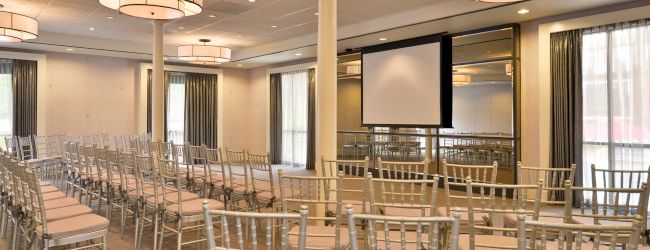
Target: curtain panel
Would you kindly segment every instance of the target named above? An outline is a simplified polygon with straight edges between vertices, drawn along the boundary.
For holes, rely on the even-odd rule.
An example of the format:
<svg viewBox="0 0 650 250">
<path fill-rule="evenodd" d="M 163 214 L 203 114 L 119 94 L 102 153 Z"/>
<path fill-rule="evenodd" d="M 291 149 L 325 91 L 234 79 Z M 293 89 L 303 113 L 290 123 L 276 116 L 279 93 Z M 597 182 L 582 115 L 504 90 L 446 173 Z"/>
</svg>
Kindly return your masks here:
<svg viewBox="0 0 650 250">
<path fill-rule="evenodd" d="M 551 34 L 550 40 L 551 52 L 551 102 L 552 106 L 551 123 L 551 168 L 569 168 L 571 164 L 576 164 L 575 178 L 573 181 L 575 186 L 582 186 L 582 139 L 583 133 L 582 128 L 583 122 L 582 101 L 582 30 L 572 30 Z M 564 192 L 558 192 L 554 194 L 549 194 L 549 198 L 557 200 L 564 200 Z M 553 186 L 558 187 L 563 180 L 558 180 L 558 183 L 548 183 Z"/>
<path fill-rule="evenodd" d="M 152 69 L 148 69 L 147 72 L 147 114 L 146 112 L 147 118 L 147 133 L 151 134 L 152 132 Z"/>
<path fill-rule="evenodd" d="M 306 168 L 309 170 L 314 170 L 316 162 L 315 134 L 316 130 L 315 126 L 316 98 L 315 92 L 316 76 L 316 71 L 312 67 L 308 73 L 308 111 L 308 121 L 307 136 L 308 134 L 307 143 L 307 164 Z"/>
<path fill-rule="evenodd" d="M 282 81 L 282 77 L 280 73 L 270 74 L 270 155 L 270 159 L 273 164 L 281 164 L 282 160 Z"/>
<path fill-rule="evenodd" d="M 13 134 L 17 136 L 29 136 L 37 133 L 37 61 L 23 60 L 13 60 L 13 104 L 14 115 L 13 124 Z"/>
<path fill-rule="evenodd" d="M 205 145 L 211 148 L 218 148 L 217 136 L 218 125 L 218 78 L 216 74 L 186 73 L 186 83 L 185 87 L 186 91 L 185 106 L 185 129 L 186 141 L 193 145 Z"/>
</svg>

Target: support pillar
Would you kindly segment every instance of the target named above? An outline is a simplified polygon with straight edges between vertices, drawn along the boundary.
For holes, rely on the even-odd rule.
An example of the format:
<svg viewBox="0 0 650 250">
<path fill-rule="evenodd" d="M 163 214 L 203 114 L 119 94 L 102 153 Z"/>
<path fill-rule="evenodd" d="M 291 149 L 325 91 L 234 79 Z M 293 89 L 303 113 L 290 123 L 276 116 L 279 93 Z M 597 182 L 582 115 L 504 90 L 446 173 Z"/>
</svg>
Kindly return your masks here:
<svg viewBox="0 0 650 250">
<path fill-rule="evenodd" d="M 153 20 L 153 27 L 154 38 L 153 45 L 153 57 L 152 62 L 153 66 L 152 73 L 152 125 L 152 135 L 153 139 L 163 141 L 164 137 L 164 59 L 163 43 L 164 25 L 164 21 L 160 20 Z"/>
</svg>

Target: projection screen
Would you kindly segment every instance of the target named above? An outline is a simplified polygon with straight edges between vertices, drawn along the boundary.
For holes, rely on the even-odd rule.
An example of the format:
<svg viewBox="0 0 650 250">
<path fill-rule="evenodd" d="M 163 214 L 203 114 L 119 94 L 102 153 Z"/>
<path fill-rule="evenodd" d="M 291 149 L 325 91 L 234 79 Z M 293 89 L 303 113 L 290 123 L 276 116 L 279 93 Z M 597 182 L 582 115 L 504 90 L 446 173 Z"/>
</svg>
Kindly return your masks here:
<svg viewBox="0 0 650 250">
<path fill-rule="evenodd" d="M 431 38 L 420 42 L 409 41 L 380 45 L 362 49 L 362 123 L 366 126 L 397 126 L 420 127 L 444 127 L 444 113 L 451 113 L 451 107 L 447 107 L 443 95 L 451 96 L 451 81 L 447 82 L 450 88 L 446 89 L 447 73 L 451 79 L 451 69 L 447 72 L 443 58 L 441 38 L 437 37 L 434 42 L 430 42 Z"/>
</svg>

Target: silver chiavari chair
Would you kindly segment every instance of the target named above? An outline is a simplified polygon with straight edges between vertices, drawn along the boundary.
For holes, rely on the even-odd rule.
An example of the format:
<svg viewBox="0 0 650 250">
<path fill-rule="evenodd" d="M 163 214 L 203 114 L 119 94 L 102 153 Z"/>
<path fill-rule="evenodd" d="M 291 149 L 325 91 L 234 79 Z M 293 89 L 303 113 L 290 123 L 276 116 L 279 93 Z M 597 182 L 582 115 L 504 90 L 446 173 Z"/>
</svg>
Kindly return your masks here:
<svg viewBox="0 0 650 250">
<path fill-rule="evenodd" d="M 225 164 L 223 158 L 221 149 L 213 149 L 204 147 L 206 158 L 207 164 L 207 168 L 204 169 L 207 182 L 209 186 L 209 190 L 208 197 L 211 198 L 218 199 L 220 196 L 224 202 L 228 202 L 228 194 L 229 186 L 227 182 L 225 168 Z"/>
<path fill-rule="evenodd" d="M 226 158 L 228 169 L 228 175 L 227 179 L 230 185 L 230 188 L 228 198 L 229 199 L 228 204 L 235 209 L 249 210 L 250 193 L 251 191 L 248 174 L 247 157 L 248 152 L 244 150 L 240 151 L 233 151 L 226 148 Z M 239 204 L 244 201 L 244 205 Z"/>
<path fill-rule="evenodd" d="M 429 172 L 429 167 L 427 163 L 423 162 L 403 162 L 387 161 L 383 161 L 381 157 L 377 157 L 377 163 L 379 175 L 379 178 L 390 179 L 400 179 L 409 180 L 424 179 L 428 178 Z"/>
<path fill-rule="evenodd" d="M 201 193 L 203 197 L 207 197 L 209 192 L 207 178 L 205 174 L 207 166 L 207 158 L 204 146 L 200 146 L 188 145 L 187 148 L 188 162 L 187 170 L 189 186 L 191 191 Z"/>
<path fill-rule="evenodd" d="M 161 234 L 158 246 L 162 247 L 162 242 L 166 232 L 169 232 L 177 235 L 177 248 L 181 249 L 182 246 L 190 244 L 202 244 L 206 239 L 200 237 L 200 233 L 199 229 L 204 227 L 203 222 L 203 201 L 207 201 L 209 210 L 224 209 L 224 202 L 210 199 L 202 199 L 198 198 L 192 199 L 185 197 L 188 193 L 182 183 L 185 178 L 180 172 L 179 162 L 175 160 L 169 160 L 158 158 L 158 167 L 160 182 L 162 188 L 164 212 L 162 214 L 162 221 Z M 183 242 L 183 233 L 191 230 L 197 232 L 197 240 Z M 170 219 L 175 222 L 175 226 L 169 226 L 165 223 Z"/>
<path fill-rule="evenodd" d="M 24 137 L 22 137 L 18 136 L 17 139 L 20 158 L 23 161 L 35 159 L 36 157 L 32 140 L 32 138 L 28 136 Z"/>
<path fill-rule="evenodd" d="M 519 244 L 516 237 L 512 235 L 517 233 L 518 229 L 506 227 L 500 223 L 498 219 L 506 214 L 513 214 L 522 213 L 527 216 L 531 216 L 533 220 L 537 220 L 539 215 L 540 203 L 542 192 L 543 181 L 540 179 L 536 185 L 518 185 L 496 184 L 476 183 L 471 179 L 467 177 L 466 182 L 467 203 L 468 205 L 467 209 L 469 218 L 476 218 L 475 213 L 485 214 L 483 219 L 487 222 L 479 225 L 471 223 L 468 225 L 469 233 L 460 235 L 459 240 L 459 248 L 472 250 L 477 249 L 489 249 L 493 248 L 502 249 L 517 249 Z M 502 232 L 498 236 L 496 232 Z M 531 238 L 535 238 L 534 234 Z"/>
<path fill-rule="evenodd" d="M 423 249 L 436 250 L 441 249 L 456 250 L 458 249 L 460 225 L 460 212 L 454 212 L 452 217 L 434 217 L 428 216 L 420 217 L 416 216 L 412 217 L 405 217 L 387 216 L 364 214 L 354 214 L 353 210 L 353 205 L 349 204 L 346 206 L 348 221 L 348 225 L 361 224 L 367 224 L 368 232 L 365 241 L 365 249 L 384 249 L 388 250 L 393 249 Z M 359 249 L 356 232 L 356 227 L 350 227 L 350 234 L 351 244 L 350 249 L 355 250 Z M 412 226 L 415 225 L 416 229 L 412 231 L 407 230 L 407 226 Z M 389 230 L 392 228 L 399 228 L 399 231 Z"/>
<path fill-rule="evenodd" d="M 120 193 L 121 201 L 120 208 L 121 212 L 120 231 L 120 236 L 123 240 L 127 223 L 129 217 L 134 218 L 136 226 L 141 223 L 139 211 L 140 211 L 141 202 L 139 190 L 140 190 L 136 160 L 135 151 L 128 151 L 124 152 L 120 151 L 119 154 L 118 165 L 117 169 L 120 177 Z M 136 241 L 137 240 L 138 232 L 136 229 L 134 233 Z"/>
<path fill-rule="evenodd" d="M 343 190 L 341 190 L 343 204 L 352 204 L 355 210 L 365 214 L 370 211 L 367 190 L 364 186 L 365 177 L 368 172 L 369 161 L 369 157 L 365 157 L 365 160 L 327 160 L 321 157 L 321 167 L 323 176 L 332 177 L 336 177 L 339 171 L 342 171 L 348 175 L 343 176 L 344 182 Z M 333 214 L 336 209 L 336 204 L 331 204 L 327 207 L 328 213 Z M 354 184 L 357 184 L 356 188 Z"/>
<path fill-rule="evenodd" d="M 260 249 L 273 249 L 288 250 L 288 225 L 290 220 L 299 221 L 298 247 L 293 249 L 304 250 L 306 243 L 306 235 L 308 208 L 306 205 L 301 206 L 299 214 L 291 213 L 270 213 L 248 212 L 240 212 L 220 210 L 210 210 L 207 202 L 204 202 L 204 217 L 208 242 L 208 250 L 227 249 L 237 249 L 242 250 L 247 249 L 251 249 L 255 250 Z M 276 248 L 273 238 L 275 220 L 279 222 L 281 239 L 279 248 Z M 258 242 L 258 225 L 265 225 L 265 243 L 262 247 Z M 233 220 L 236 228 L 237 239 L 235 243 L 231 243 L 231 237 L 230 226 Z M 242 227 L 242 220 L 246 225 L 250 225 L 250 229 L 251 235 L 250 239 L 244 239 L 244 233 Z M 214 228 L 215 223 L 222 232 L 215 237 Z M 215 238 L 221 242 L 221 247 L 216 247 L 216 242 Z M 220 221 L 213 222 L 213 217 L 220 217 Z M 263 230 L 260 226 L 259 230 Z"/>
<path fill-rule="evenodd" d="M 469 217 L 467 210 L 467 195 L 464 193 L 466 189 L 466 178 L 469 177 L 475 182 L 492 184 L 496 183 L 497 169 L 498 169 L 496 161 L 493 165 L 469 165 L 451 164 L 447 163 L 446 159 L 443 159 L 441 164 L 445 194 L 445 204 L 436 208 L 436 214 L 439 216 L 451 216 L 451 212 L 454 207 L 461 209 L 461 227 L 464 232 L 469 224 L 485 224 L 485 220 L 481 219 L 487 215 L 476 211 L 474 217 Z"/>
<path fill-rule="evenodd" d="M 373 178 L 371 173 L 368 173 L 366 179 L 366 190 L 368 190 L 368 196 L 370 199 L 370 214 L 380 214 L 392 216 L 417 216 L 422 217 L 435 215 L 435 206 L 437 194 L 439 177 L 436 174 L 432 179 L 414 180 L 399 180 L 391 179 Z M 375 195 L 376 190 L 379 190 L 379 195 Z"/>
<path fill-rule="evenodd" d="M 315 214 L 307 218 L 308 222 L 312 222 L 305 228 L 307 249 L 345 249 L 350 245 L 349 232 L 347 227 L 342 226 L 342 213 L 341 193 L 343 182 L 343 174 L 341 171 L 337 177 L 292 176 L 285 176 L 281 170 L 278 171 L 283 213 L 297 212 L 302 205 L 307 205 L 311 211 L 318 211 L 318 207 L 327 207 L 331 204 L 336 204 L 336 212 L 334 217 L 329 217 L 324 214 Z M 288 244 L 291 249 L 298 247 L 300 231 L 299 227 L 295 226 L 289 230 L 288 237 Z"/>
<path fill-rule="evenodd" d="M 273 169 L 268 152 L 267 154 L 248 154 L 247 157 L 248 164 L 247 165 L 250 179 L 251 189 L 250 198 L 251 208 L 255 211 L 259 211 L 266 208 L 271 208 L 271 211 L 276 211 L 279 193 L 279 187 L 273 175 Z"/>
<path fill-rule="evenodd" d="M 645 230 L 648 211 L 648 186 L 643 179 L 640 187 L 624 188 L 590 187 L 574 187 L 568 179 L 565 183 L 565 204 L 564 209 L 565 223 L 577 223 L 587 225 L 632 226 L 632 224 L 637 217 L 641 218 L 641 231 Z M 627 239 L 620 237 L 618 243 L 624 243 Z M 644 240 L 639 242 L 646 244 Z"/>
<path fill-rule="evenodd" d="M 578 250 L 596 250 L 605 249 L 614 250 L 618 249 L 637 250 L 639 245 L 638 241 L 641 230 L 641 222 L 642 218 L 638 217 L 634 220 L 630 226 L 595 225 L 591 225 L 568 223 L 554 223 L 526 220 L 527 216 L 523 214 L 518 214 L 518 231 L 517 235 L 519 244 L 518 250 L 538 249 L 543 250 L 551 249 Z M 531 237 L 526 234 L 531 231 L 540 233 L 542 237 Z M 559 234 L 559 237 L 552 238 L 548 238 L 549 232 L 553 232 L 553 234 Z M 622 239 L 626 239 L 623 245 L 616 244 Z"/>
<path fill-rule="evenodd" d="M 5 148 L 11 157 L 20 157 L 20 151 L 19 153 L 18 143 L 16 137 L 12 136 L 10 136 L 4 138 L 5 142 Z"/>
</svg>

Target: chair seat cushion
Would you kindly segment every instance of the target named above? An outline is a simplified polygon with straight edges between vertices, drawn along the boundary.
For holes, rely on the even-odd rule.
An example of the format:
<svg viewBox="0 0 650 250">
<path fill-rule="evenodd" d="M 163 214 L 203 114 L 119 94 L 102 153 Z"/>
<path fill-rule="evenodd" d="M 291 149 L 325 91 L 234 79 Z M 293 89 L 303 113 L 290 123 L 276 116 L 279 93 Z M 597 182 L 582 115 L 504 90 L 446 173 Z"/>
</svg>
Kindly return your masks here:
<svg viewBox="0 0 650 250">
<path fill-rule="evenodd" d="M 57 187 L 53 186 L 41 186 L 41 193 L 45 194 L 46 193 L 55 192 L 60 190 Z"/>
<path fill-rule="evenodd" d="M 58 199 L 66 197 L 65 193 L 58 191 L 56 192 L 54 192 L 46 193 L 42 195 L 43 199 L 43 201 L 47 201 L 51 200 Z"/>
<path fill-rule="evenodd" d="M 196 199 L 200 198 L 199 197 L 199 195 L 195 193 L 188 192 L 182 191 L 181 196 L 183 201 L 188 201 Z M 178 193 L 176 192 L 168 192 L 170 193 L 166 193 L 167 199 L 170 200 L 176 200 L 177 198 Z M 151 196 L 146 199 L 147 203 L 152 204 L 156 202 L 156 198 L 153 196 Z M 158 205 L 163 204 L 163 200 L 164 198 L 163 194 L 159 194 L 157 200 Z"/>
<path fill-rule="evenodd" d="M 517 249 L 517 238 L 515 237 L 504 236 L 490 235 L 475 235 L 475 246 L 474 250 L 488 250 L 507 249 Z M 466 234 L 460 234 L 459 237 L 459 250 L 466 250 L 470 249 L 470 235 Z M 556 249 L 554 248 L 546 248 L 549 249 Z M 482 245 L 484 246 L 477 246 Z"/>
<path fill-rule="evenodd" d="M 199 215 L 203 213 L 203 202 L 205 199 L 193 199 L 195 200 L 183 201 L 182 206 L 182 211 L 181 215 L 186 216 Z M 214 210 L 223 209 L 224 205 L 222 201 L 207 199 L 208 202 L 209 202 L 208 208 Z M 173 213 L 178 213 L 179 205 L 174 203 L 166 208 L 168 212 Z"/>
<path fill-rule="evenodd" d="M 65 238 L 78 235 L 94 232 L 107 229 L 109 225 L 109 221 L 105 218 L 101 216 L 93 214 L 85 214 L 69 218 L 53 221 L 52 222 L 48 221 L 47 226 L 47 232 L 51 237 L 53 239 Z M 38 228 L 39 232 L 42 233 L 42 228 Z"/>
<path fill-rule="evenodd" d="M 350 244 L 349 233 L 347 227 L 340 227 L 340 246 L 336 247 L 334 243 L 335 239 L 336 228 L 329 226 L 312 226 L 307 226 L 306 249 L 321 249 L 325 250 L 346 249 Z M 290 249 L 297 249 L 298 247 L 299 239 L 298 234 L 300 230 L 298 226 L 294 226 L 289 232 L 288 243 Z M 316 236 L 318 235 L 324 235 L 322 236 Z"/>
<path fill-rule="evenodd" d="M 489 215 L 486 213 L 474 213 L 474 217 L 472 221 L 473 224 L 478 225 L 486 225 L 486 221 L 482 217 L 487 216 Z M 464 225 L 469 225 L 470 222 L 469 215 L 466 208 L 461 208 L 461 224 Z M 438 207 L 436 210 L 436 215 L 441 216 L 447 216 L 446 207 Z"/>
<path fill-rule="evenodd" d="M 52 200 L 44 201 L 44 208 L 47 210 L 64 207 L 66 207 L 79 204 L 78 200 L 73 198 L 67 197 L 63 197 L 65 198 L 56 199 Z"/>
<path fill-rule="evenodd" d="M 89 214 L 92 213 L 92 209 L 87 206 L 83 205 L 74 205 L 66 207 L 46 210 L 46 218 L 48 222 L 63 219 L 69 218 L 85 214 Z"/>
</svg>

